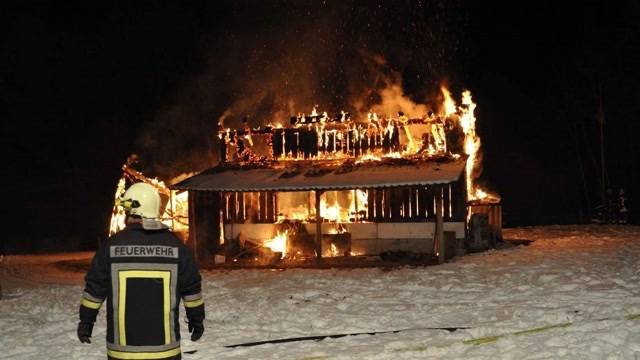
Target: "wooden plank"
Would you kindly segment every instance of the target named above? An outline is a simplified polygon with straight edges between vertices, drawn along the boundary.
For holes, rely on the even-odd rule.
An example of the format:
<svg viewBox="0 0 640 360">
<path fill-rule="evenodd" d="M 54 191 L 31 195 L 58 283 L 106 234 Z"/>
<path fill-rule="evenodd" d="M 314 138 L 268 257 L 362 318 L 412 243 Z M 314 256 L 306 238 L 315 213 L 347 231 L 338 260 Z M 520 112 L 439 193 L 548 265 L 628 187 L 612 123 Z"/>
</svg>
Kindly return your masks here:
<svg viewBox="0 0 640 360">
<path fill-rule="evenodd" d="M 274 197 L 274 193 L 272 192 L 267 192 L 266 195 L 266 203 L 267 201 L 266 208 L 267 206 L 266 212 L 267 210 L 266 217 L 266 221 L 269 222 L 275 222 L 275 213 L 274 208 L 275 210 Z"/>
<path fill-rule="evenodd" d="M 274 222 L 278 221 L 279 215 L 278 196 L 278 192 L 273 192 L 272 195 L 273 199 L 274 217 Z"/>
<path fill-rule="evenodd" d="M 188 196 L 188 206 L 189 228 L 189 233 L 187 242 L 186 246 L 190 248 L 195 256 L 195 246 L 197 243 L 197 235 L 198 223 L 196 220 L 196 216 L 197 202 L 196 197 L 197 191 L 189 191 Z"/>
<path fill-rule="evenodd" d="M 414 187 L 410 189 L 411 193 L 411 208 L 412 206 L 411 217 L 412 221 L 419 221 L 420 219 L 419 198 L 419 189 Z"/>
<path fill-rule="evenodd" d="M 354 211 L 353 220 L 355 222 L 357 222 L 359 218 L 359 213 L 358 215 L 359 210 L 357 192 L 358 191 L 354 189 L 353 191 L 352 189 L 352 195 L 354 206 Z"/>
<path fill-rule="evenodd" d="M 429 204 L 427 188 L 425 187 L 420 187 L 418 191 L 418 203 L 419 215 L 419 219 L 423 220 L 427 220 L 428 212 L 428 204 Z"/>
<path fill-rule="evenodd" d="M 248 194 L 248 198 L 244 200 L 248 200 L 247 209 L 248 215 L 246 216 L 250 219 L 251 223 L 259 223 L 259 205 L 258 198 L 259 194 L 257 193 L 251 192 L 249 193 Z"/>
<path fill-rule="evenodd" d="M 461 221 L 466 222 L 467 214 L 467 204 L 466 206 L 467 199 L 466 186 L 462 176 L 461 179 L 453 183 L 452 191 L 453 213 L 453 221 Z"/>
<path fill-rule="evenodd" d="M 435 220 L 436 218 L 434 203 L 435 203 L 435 186 L 431 185 L 432 186 L 427 186 L 425 192 L 426 193 L 425 200 L 425 208 L 427 212 L 427 220 Z"/>
<path fill-rule="evenodd" d="M 228 193 L 220 193 L 222 198 L 222 206 L 223 218 L 225 223 L 228 223 L 230 219 L 229 215 L 228 206 Z"/>
<path fill-rule="evenodd" d="M 391 208 L 391 189 L 387 188 L 386 187 L 383 191 L 383 216 L 385 220 L 387 220 L 391 219 L 392 215 Z"/>
<path fill-rule="evenodd" d="M 403 189 L 403 202 L 404 221 L 410 221 L 413 217 L 415 212 L 412 207 L 414 203 L 413 196 L 415 192 L 409 187 Z"/>
<path fill-rule="evenodd" d="M 322 222 L 321 205 L 320 207 L 321 201 L 321 196 L 322 192 L 316 190 L 315 193 L 316 217 L 316 227 L 315 248 L 317 261 L 322 261 Z"/>
<path fill-rule="evenodd" d="M 267 212 L 267 207 L 266 192 L 259 192 L 259 222 L 261 223 L 265 223 L 267 222 L 266 218 Z"/>
<path fill-rule="evenodd" d="M 436 211 L 436 241 L 438 249 L 438 261 L 441 265 L 445 260 L 444 229 L 444 225 L 442 209 L 443 199 L 441 195 L 441 186 L 437 186 L 435 189 Z"/>
<path fill-rule="evenodd" d="M 220 215 L 221 195 L 217 192 L 205 192 L 189 191 L 189 238 L 187 245 L 191 248 L 198 263 L 208 261 L 210 256 L 220 249 Z"/>
<path fill-rule="evenodd" d="M 232 223 L 238 223 L 237 212 L 237 192 L 233 192 L 230 194 L 229 201 L 229 209 L 231 218 L 230 221 Z"/>
<path fill-rule="evenodd" d="M 392 188 L 388 190 L 389 196 L 389 203 L 391 218 L 394 222 L 398 222 L 402 221 L 401 211 L 403 206 L 402 189 L 400 188 Z"/>
<path fill-rule="evenodd" d="M 383 217 L 383 210 L 384 212 L 383 205 L 384 189 L 375 189 L 375 210 L 376 212 L 375 217 L 375 221 L 382 221 Z"/>
<path fill-rule="evenodd" d="M 367 192 L 368 203 L 367 204 L 368 209 L 367 214 L 367 219 L 368 221 L 372 221 L 374 220 L 375 210 L 375 195 L 376 189 L 368 189 Z"/>
<path fill-rule="evenodd" d="M 245 194 L 246 193 L 242 192 L 237 194 L 238 214 L 236 223 L 244 223 L 246 219 L 245 197 Z"/>
<path fill-rule="evenodd" d="M 450 184 L 445 184 L 441 186 L 442 191 L 443 209 L 443 215 L 444 219 L 449 220 L 451 219 L 450 204 Z"/>
</svg>

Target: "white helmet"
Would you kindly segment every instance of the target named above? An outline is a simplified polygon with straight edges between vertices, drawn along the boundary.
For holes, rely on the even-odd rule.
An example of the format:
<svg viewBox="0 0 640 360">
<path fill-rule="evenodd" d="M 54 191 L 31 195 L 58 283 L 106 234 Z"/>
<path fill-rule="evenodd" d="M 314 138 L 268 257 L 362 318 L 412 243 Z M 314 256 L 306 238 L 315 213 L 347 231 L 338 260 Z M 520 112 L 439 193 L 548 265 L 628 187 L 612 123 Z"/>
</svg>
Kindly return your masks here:
<svg viewBox="0 0 640 360">
<path fill-rule="evenodd" d="M 149 230 L 157 230 L 167 228 L 158 219 L 160 216 L 161 198 L 156 188 L 149 184 L 141 182 L 132 185 L 128 188 L 120 199 L 120 204 L 128 215 L 141 216 L 143 228 Z"/>
</svg>

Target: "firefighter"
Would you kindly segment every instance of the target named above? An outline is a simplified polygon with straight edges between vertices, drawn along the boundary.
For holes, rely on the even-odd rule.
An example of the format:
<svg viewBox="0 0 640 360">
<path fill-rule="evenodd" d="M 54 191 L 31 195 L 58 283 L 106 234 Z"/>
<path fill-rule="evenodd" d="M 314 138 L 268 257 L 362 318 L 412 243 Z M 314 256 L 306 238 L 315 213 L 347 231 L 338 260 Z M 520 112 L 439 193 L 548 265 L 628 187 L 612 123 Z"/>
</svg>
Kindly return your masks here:
<svg viewBox="0 0 640 360">
<path fill-rule="evenodd" d="M 161 199 L 155 187 L 145 183 L 136 183 L 131 186 L 119 200 L 127 215 L 127 225 L 125 229 L 111 237 L 109 241 L 97 251 L 85 278 L 86 286 L 82 296 L 79 312 L 80 323 L 76 332 L 81 343 L 90 343 L 93 327 L 99 310 L 106 299 L 107 315 L 107 330 L 106 339 L 108 359 L 181 359 L 179 323 L 179 304 L 183 300 L 192 341 L 197 341 L 204 332 L 203 322 L 205 315 L 204 303 L 201 292 L 201 277 L 189 249 L 164 225 L 159 220 Z"/>
</svg>

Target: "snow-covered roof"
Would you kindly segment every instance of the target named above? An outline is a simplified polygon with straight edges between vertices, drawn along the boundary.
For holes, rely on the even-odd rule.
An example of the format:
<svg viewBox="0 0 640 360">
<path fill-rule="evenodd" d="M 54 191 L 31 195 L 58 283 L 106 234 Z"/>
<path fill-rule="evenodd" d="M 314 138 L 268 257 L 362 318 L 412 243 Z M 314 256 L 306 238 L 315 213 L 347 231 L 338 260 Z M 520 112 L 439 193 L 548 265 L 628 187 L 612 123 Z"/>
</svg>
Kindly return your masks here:
<svg viewBox="0 0 640 360">
<path fill-rule="evenodd" d="M 421 186 L 433 184 L 444 184 L 453 182 L 459 179 L 465 167 L 465 158 L 432 161 L 405 161 L 401 159 L 397 161 L 369 162 L 358 164 L 343 164 L 335 166 L 325 165 L 321 166 L 311 163 L 294 163 L 284 167 L 258 167 L 251 168 L 220 166 L 213 168 L 175 184 L 172 188 L 182 190 L 211 191 L 237 191 L 242 192 L 265 191 L 289 191 L 326 190 L 412 186 Z"/>
</svg>

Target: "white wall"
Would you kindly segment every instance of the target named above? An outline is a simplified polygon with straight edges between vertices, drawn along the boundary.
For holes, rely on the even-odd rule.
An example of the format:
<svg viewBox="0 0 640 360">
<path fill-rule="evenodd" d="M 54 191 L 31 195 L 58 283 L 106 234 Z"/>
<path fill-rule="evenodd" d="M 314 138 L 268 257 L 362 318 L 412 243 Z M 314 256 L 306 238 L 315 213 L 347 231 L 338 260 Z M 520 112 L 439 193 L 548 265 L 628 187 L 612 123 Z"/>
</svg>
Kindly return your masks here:
<svg viewBox="0 0 640 360">
<path fill-rule="evenodd" d="M 353 254 L 366 254 L 375 255 L 384 251 L 399 250 L 429 253 L 433 248 L 433 242 L 435 227 L 435 222 L 405 222 L 403 223 L 346 223 L 342 224 L 351 235 L 352 249 Z M 229 240 L 237 237 L 241 234 L 247 239 L 257 242 L 261 242 L 273 238 L 276 228 L 275 224 L 225 224 L 225 239 Z M 444 222 L 444 231 L 454 231 L 457 239 L 463 239 L 465 235 L 464 222 Z M 328 234 L 335 233 L 336 224 L 322 223 L 322 234 Z M 305 224 L 306 229 L 309 234 L 315 234 L 316 223 Z"/>
</svg>

